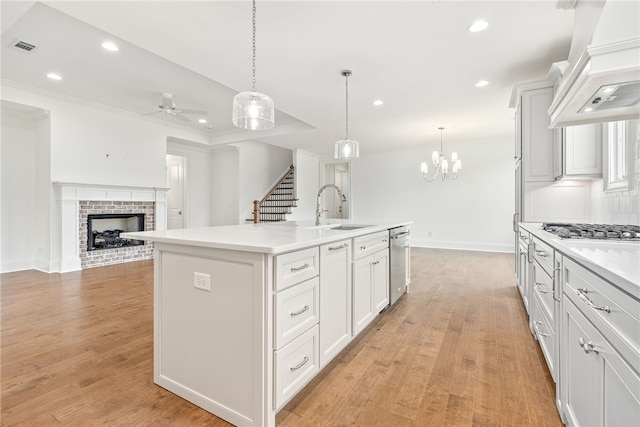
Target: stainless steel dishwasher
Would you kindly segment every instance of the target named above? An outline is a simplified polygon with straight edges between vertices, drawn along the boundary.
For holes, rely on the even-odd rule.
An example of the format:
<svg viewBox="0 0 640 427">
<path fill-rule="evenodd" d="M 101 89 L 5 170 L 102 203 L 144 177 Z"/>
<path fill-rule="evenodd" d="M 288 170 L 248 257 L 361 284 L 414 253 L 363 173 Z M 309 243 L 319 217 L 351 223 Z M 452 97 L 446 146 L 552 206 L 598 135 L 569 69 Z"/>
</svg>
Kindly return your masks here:
<svg viewBox="0 0 640 427">
<path fill-rule="evenodd" d="M 390 301 L 391 306 L 406 292 L 408 283 L 409 259 L 409 238 L 410 232 L 408 227 L 404 226 L 390 229 L 390 281 L 389 279 L 390 289 L 389 295 Z"/>
</svg>

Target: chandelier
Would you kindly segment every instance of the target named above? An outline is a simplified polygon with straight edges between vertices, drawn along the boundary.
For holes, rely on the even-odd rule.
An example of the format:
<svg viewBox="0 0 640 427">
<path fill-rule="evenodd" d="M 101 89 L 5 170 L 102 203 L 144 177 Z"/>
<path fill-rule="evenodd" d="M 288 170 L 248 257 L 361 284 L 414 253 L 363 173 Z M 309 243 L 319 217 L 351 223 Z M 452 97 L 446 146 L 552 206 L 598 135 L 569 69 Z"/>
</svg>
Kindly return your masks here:
<svg viewBox="0 0 640 427">
<path fill-rule="evenodd" d="M 345 70 L 340 73 L 345 78 L 346 98 L 346 135 L 344 140 L 340 140 L 335 143 L 334 157 L 337 159 L 346 159 L 359 157 L 359 144 L 357 141 L 349 139 L 349 129 L 348 110 L 349 106 L 348 101 L 348 78 L 353 73 L 349 70 Z"/>
<path fill-rule="evenodd" d="M 233 100 L 232 121 L 235 126 L 242 129 L 251 130 L 264 130 L 271 129 L 274 125 L 275 120 L 274 115 L 274 104 L 272 99 L 267 95 L 257 92 L 256 87 L 256 1 L 253 0 L 252 17 L 252 91 L 238 93 Z"/>
<path fill-rule="evenodd" d="M 427 162 L 421 162 L 421 171 L 422 177 L 428 182 L 432 182 L 439 174 L 444 182 L 446 177 L 451 180 L 455 180 L 459 171 L 461 170 L 461 161 L 458 157 L 457 152 L 453 152 L 451 155 L 451 173 L 449 170 L 449 162 L 445 157 L 443 152 L 442 133 L 445 127 L 439 127 L 441 135 L 440 142 L 440 151 L 433 151 L 432 156 L 432 162 L 435 168 L 434 172 L 429 178 Z"/>
</svg>

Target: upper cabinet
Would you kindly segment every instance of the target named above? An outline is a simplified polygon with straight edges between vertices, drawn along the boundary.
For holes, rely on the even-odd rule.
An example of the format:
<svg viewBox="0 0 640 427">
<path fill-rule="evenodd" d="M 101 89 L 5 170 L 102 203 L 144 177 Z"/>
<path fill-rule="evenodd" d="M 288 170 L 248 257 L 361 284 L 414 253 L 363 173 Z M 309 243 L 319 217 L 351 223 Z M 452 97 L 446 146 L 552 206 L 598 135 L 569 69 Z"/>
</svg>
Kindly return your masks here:
<svg viewBox="0 0 640 427">
<path fill-rule="evenodd" d="M 564 178 L 573 179 L 597 179 L 602 177 L 602 125 L 598 124 L 590 124 L 588 125 L 572 126 L 556 130 L 556 137 L 554 143 L 554 176 L 556 180 Z"/>
<path fill-rule="evenodd" d="M 554 130 L 549 128 L 550 121 L 547 110 L 553 99 L 553 89 L 551 86 L 523 91 L 521 97 L 519 110 L 519 116 L 522 146 L 523 178 L 524 182 L 554 182 L 553 155 L 555 134 Z"/>
</svg>

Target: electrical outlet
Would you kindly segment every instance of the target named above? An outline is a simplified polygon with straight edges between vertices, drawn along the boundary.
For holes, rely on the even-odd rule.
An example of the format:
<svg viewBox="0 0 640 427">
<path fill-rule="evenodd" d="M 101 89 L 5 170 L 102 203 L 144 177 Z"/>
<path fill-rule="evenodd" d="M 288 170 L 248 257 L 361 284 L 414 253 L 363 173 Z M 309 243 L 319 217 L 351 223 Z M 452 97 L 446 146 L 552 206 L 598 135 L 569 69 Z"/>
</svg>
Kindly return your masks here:
<svg viewBox="0 0 640 427">
<path fill-rule="evenodd" d="M 209 274 L 194 272 L 194 287 L 198 289 L 201 289 L 206 291 L 210 291 L 211 289 L 211 279 Z"/>
</svg>

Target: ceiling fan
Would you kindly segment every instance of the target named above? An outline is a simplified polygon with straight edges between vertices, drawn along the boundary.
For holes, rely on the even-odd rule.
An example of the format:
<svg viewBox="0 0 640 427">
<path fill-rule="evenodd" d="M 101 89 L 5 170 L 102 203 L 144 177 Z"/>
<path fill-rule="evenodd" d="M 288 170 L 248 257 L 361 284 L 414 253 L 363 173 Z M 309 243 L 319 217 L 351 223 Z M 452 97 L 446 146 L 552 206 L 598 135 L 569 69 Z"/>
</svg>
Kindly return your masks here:
<svg viewBox="0 0 640 427">
<path fill-rule="evenodd" d="M 157 106 L 156 110 L 148 113 L 142 114 L 145 116 L 155 114 L 159 112 L 169 115 L 186 122 L 191 120 L 182 114 L 195 114 L 206 115 L 208 111 L 199 110 L 185 109 L 181 109 L 177 108 L 173 100 L 173 95 L 165 91 L 162 95 L 162 102 Z"/>
</svg>

